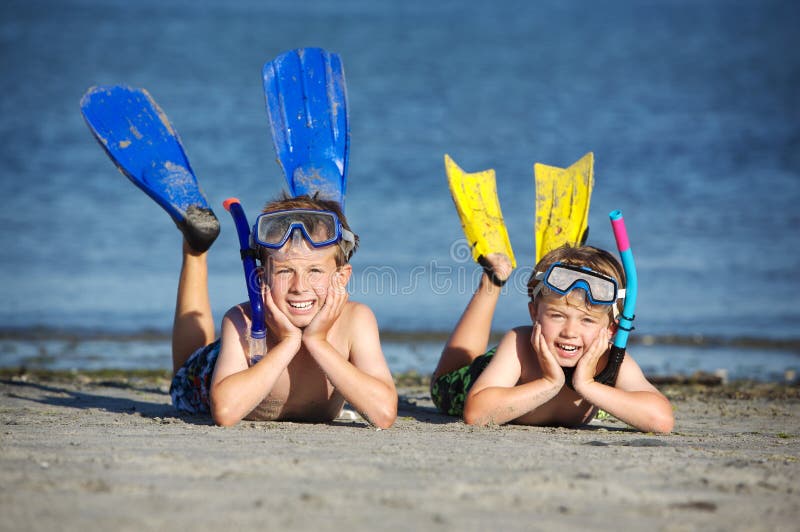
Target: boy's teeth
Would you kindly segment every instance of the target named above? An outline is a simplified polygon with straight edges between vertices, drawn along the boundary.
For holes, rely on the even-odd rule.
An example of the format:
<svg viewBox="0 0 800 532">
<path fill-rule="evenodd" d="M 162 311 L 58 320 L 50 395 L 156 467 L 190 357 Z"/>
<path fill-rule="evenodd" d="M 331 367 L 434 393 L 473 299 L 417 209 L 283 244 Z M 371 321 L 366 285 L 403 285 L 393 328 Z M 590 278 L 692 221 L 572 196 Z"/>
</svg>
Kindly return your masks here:
<svg viewBox="0 0 800 532">
<path fill-rule="evenodd" d="M 295 303 L 290 302 L 289 304 L 292 308 L 301 309 L 306 309 L 311 307 L 313 302 L 309 302 Z"/>
<path fill-rule="evenodd" d="M 563 350 L 566 351 L 570 352 L 578 350 L 576 346 L 572 346 L 561 344 L 559 344 L 558 347 Z"/>
</svg>

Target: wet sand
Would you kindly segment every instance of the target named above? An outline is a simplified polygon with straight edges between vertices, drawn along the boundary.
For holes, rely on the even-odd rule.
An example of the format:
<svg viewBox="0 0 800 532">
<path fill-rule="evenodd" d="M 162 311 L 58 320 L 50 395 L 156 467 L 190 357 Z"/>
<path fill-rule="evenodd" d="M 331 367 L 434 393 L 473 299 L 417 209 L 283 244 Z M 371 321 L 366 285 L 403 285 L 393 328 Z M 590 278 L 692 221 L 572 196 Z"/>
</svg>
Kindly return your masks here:
<svg viewBox="0 0 800 532">
<path fill-rule="evenodd" d="M 796 530 L 800 519 L 800 390 L 797 385 L 737 383 L 723 385 L 659 384 L 675 405 L 676 425 L 672 435 L 638 433 L 614 419 L 596 420 L 582 429 L 510 426 L 475 428 L 434 412 L 426 388 L 413 379 L 400 381 L 400 416 L 392 429 L 380 431 L 348 416 L 329 424 L 243 422 L 232 428 L 218 428 L 205 419 L 178 416 L 168 400 L 166 379 L 132 375 L 101 376 L 80 374 L 3 376 L 0 380 L 0 530 L 217 530 L 232 527 L 245 530 L 529 530 L 563 529 L 598 530 Z"/>
</svg>

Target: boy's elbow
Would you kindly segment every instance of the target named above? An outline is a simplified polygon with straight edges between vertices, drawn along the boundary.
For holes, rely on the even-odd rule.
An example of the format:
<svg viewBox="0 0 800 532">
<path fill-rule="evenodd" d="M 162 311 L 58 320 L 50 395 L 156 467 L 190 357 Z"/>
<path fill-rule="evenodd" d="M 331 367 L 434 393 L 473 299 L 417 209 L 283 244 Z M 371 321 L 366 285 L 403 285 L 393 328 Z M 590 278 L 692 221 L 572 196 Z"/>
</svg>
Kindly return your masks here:
<svg viewBox="0 0 800 532">
<path fill-rule="evenodd" d="M 463 415 L 463 420 L 465 424 L 473 426 L 484 426 L 488 424 L 487 417 L 483 413 L 478 410 L 467 401 L 464 408 Z"/>
<path fill-rule="evenodd" d="M 213 414 L 212 417 L 215 424 L 221 427 L 230 427 L 235 425 L 239 420 L 232 416 L 229 416 L 225 414 Z"/>
<path fill-rule="evenodd" d="M 464 412 L 463 419 L 464 423 L 468 425 L 475 426 L 480 426 L 481 424 L 479 418 L 478 418 L 466 410 Z"/>
<path fill-rule="evenodd" d="M 651 426 L 650 430 L 653 432 L 665 434 L 672 432 L 674 425 L 674 417 L 671 411 L 657 416 L 651 421 Z"/>
<path fill-rule="evenodd" d="M 238 423 L 242 419 L 234 415 L 229 408 L 215 404 L 212 400 L 211 409 L 211 415 L 215 424 L 222 427 L 230 427 Z"/>
<path fill-rule="evenodd" d="M 380 409 L 371 416 L 370 420 L 372 424 L 381 429 L 388 429 L 393 425 L 397 417 L 397 404 L 396 402 L 392 405 L 390 404 L 385 407 Z"/>
<path fill-rule="evenodd" d="M 671 433 L 674 427 L 674 418 L 671 414 L 664 418 L 659 424 L 657 428 L 657 432 L 666 434 Z"/>
</svg>

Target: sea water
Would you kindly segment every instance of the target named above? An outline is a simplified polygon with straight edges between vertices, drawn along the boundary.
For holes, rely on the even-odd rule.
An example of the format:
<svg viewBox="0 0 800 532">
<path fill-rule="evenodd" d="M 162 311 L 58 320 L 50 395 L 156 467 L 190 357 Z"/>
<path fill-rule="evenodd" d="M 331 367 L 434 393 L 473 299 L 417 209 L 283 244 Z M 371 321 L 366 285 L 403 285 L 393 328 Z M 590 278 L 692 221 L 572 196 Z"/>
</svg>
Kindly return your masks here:
<svg viewBox="0 0 800 532">
<path fill-rule="evenodd" d="M 346 70 L 351 136 L 346 212 L 362 243 L 353 260 L 352 298 L 370 304 L 388 341 L 384 347 L 393 370 L 431 371 L 444 339 L 472 293 L 479 272 L 470 260 L 445 180 L 443 157 L 448 152 L 467 172 L 495 168 L 499 197 L 520 267 L 505 290 L 492 327 L 499 332 L 528 321 L 524 285 L 533 264 L 534 162 L 566 167 L 590 150 L 595 153 L 595 185 L 590 214 L 590 244 L 614 249 L 607 213 L 620 208 L 625 217 L 639 273 L 640 291 L 631 351 L 651 373 L 723 369 L 768 379 L 800 366 L 800 278 L 800 90 L 800 6 L 793 1 L 663 0 L 602 3 L 539 1 L 335 2 L 110 0 L 6 1 L 1 5 L 0 194 L 0 366 L 35 364 L 51 367 L 170 367 L 168 342 L 180 257 L 180 235 L 166 214 L 115 170 L 83 122 L 77 102 L 90 85 L 121 84 L 147 88 L 177 128 L 199 181 L 222 221 L 222 233 L 209 256 L 211 298 L 217 321 L 228 307 L 246 298 L 234 227 L 221 205 L 225 197 L 238 196 L 252 219 L 263 203 L 286 188 L 271 142 L 260 77 L 262 63 L 293 47 L 318 46 L 340 53 Z"/>
</svg>

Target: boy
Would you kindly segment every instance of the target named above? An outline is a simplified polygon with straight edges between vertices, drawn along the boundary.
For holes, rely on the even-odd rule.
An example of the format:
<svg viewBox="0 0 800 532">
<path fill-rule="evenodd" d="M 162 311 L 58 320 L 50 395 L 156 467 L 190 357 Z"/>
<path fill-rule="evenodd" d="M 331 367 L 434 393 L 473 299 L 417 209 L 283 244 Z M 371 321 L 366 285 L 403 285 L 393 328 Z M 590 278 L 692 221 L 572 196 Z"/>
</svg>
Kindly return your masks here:
<svg viewBox="0 0 800 532">
<path fill-rule="evenodd" d="M 173 360 L 174 376 L 171 389 L 174 404 L 179 410 L 192 413 L 210 413 L 216 423 L 227 427 L 243 419 L 262 420 L 329 421 L 336 418 L 347 400 L 367 421 L 380 428 L 389 428 L 397 415 L 397 392 L 382 352 L 375 318 L 368 306 L 350 301 L 345 288 L 352 272 L 349 260 L 357 245 L 357 236 L 351 232 L 338 203 L 304 196 L 285 198 L 267 204 L 257 222 L 255 239 L 263 265 L 263 294 L 267 332 L 267 354 L 256 362 L 247 355 L 251 315 L 249 302 L 230 308 L 223 319 L 220 339 L 214 342 L 214 323 L 208 296 L 206 251 L 198 252 L 183 240 L 183 261 L 179 283 L 173 334 Z M 284 231 L 274 240 L 264 241 L 274 236 L 275 231 Z M 333 225 L 319 224 L 320 220 L 333 220 Z"/>
<path fill-rule="evenodd" d="M 537 265 L 528 283 L 530 325 L 518 327 L 508 332 L 497 347 L 484 354 L 489 337 L 492 318 L 502 285 L 511 273 L 511 262 L 505 254 L 495 253 L 485 257 L 486 268 L 479 285 L 445 347 L 433 376 L 431 394 L 438 408 L 451 415 L 462 415 L 467 424 L 486 425 L 513 422 L 521 424 L 575 426 L 587 423 L 602 409 L 639 430 L 666 433 L 671 431 L 674 421 L 670 403 L 645 377 L 631 356 L 624 356 L 616 377 L 603 382 L 595 381 L 609 363 L 610 342 L 616 329 L 615 313 L 621 309 L 619 288 L 624 288 L 624 273 L 618 261 L 608 252 L 589 246 L 578 247 L 562 246 L 545 255 Z M 580 285 L 560 290 L 547 283 L 551 272 L 585 280 L 585 286 L 595 287 L 587 290 Z M 601 299 L 592 290 L 609 290 Z"/>
</svg>

